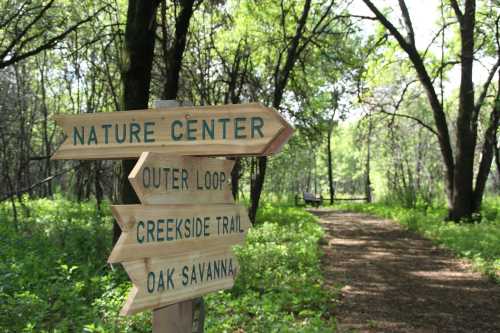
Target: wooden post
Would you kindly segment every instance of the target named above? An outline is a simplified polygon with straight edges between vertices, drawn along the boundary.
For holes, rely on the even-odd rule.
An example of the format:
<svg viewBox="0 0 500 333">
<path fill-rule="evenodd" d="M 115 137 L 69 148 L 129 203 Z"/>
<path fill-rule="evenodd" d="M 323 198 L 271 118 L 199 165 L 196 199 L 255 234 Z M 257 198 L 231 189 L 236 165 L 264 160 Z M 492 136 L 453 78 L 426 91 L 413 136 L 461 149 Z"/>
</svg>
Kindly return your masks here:
<svg viewBox="0 0 500 333">
<path fill-rule="evenodd" d="M 153 328 L 153 333 L 192 333 L 193 323 L 193 300 L 188 300 L 182 302 L 159 308 L 153 310 L 152 324 Z M 181 104 L 175 100 L 155 100 L 153 108 L 162 108 L 175 107 Z M 188 105 L 193 103 L 183 103 Z"/>
<path fill-rule="evenodd" d="M 153 333 L 192 333 L 193 321 L 193 301 L 191 300 L 178 303 L 153 310 Z"/>
</svg>

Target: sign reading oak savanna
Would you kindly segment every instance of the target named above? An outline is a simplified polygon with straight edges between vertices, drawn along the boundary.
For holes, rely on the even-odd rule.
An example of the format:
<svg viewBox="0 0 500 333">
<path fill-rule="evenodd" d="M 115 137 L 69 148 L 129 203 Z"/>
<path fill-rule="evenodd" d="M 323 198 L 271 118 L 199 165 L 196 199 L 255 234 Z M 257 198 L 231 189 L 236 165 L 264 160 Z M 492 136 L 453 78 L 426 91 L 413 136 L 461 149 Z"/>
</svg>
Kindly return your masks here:
<svg viewBox="0 0 500 333">
<path fill-rule="evenodd" d="M 142 260 L 130 261 L 122 263 L 133 283 L 133 288 L 130 292 L 127 300 L 120 313 L 124 315 L 130 315 L 146 309 L 158 307 L 197 297 L 216 290 L 231 288 L 238 270 L 238 264 L 230 248 L 225 250 L 191 252 L 183 256 L 164 258 L 150 258 Z"/>
<path fill-rule="evenodd" d="M 293 129 L 275 110 L 256 103 L 215 106 L 177 107 L 162 109 L 120 112 L 82 114 L 78 115 L 59 115 L 54 119 L 64 129 L 66 139 L 54 155 L 52 159 L 108 159 L 137 158 L 144 152 L 156 152 L 180 155 L 203 156 L 262 155 L 269 155 L 277 152 L 292 134 Z"/>
</svg>

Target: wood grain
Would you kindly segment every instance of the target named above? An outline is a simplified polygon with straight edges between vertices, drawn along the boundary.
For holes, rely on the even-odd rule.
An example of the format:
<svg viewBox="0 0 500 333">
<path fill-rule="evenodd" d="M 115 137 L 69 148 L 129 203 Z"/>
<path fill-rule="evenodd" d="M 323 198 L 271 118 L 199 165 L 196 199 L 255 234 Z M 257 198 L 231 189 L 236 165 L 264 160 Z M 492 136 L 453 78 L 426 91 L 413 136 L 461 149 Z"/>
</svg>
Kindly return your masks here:
<svg viewBox="0 0 500 333">
<path fill-rule="evenodd" d="M 193 323 L 192 316 L 193 318 L 193 303 L 192 299 L 187 301 L 181 302 L 154 309 L 153 316 L 153 333 L 157 332 L 166 333 L 174 333 L 179 332 L 188 333 L 192 333 Z"/>
<path fill-rule="evenodd" d="M 259 103 L 214 106 L 190 106 L 156 109 L 150 112 L 137 111 L 83 114 L 77 115 L 59 115 L 54 118 L 63 129 L 67 137 L 51 159 L 115 159 L 138 158 L 144 151 L 194 156 L 216 156 L 269 155 L 278 152 L 293 132 L 293 128 L 286 122 L 276 110 L 266 107 Z M 213 135 L 207 128 L 211 126 L 213 120 Z"/>
<path fill-rule="evenodd" d="M 173 257 L 193 253 L 197 253 L 207 250 L 222 250 L 230 248 L 237 244 L 242 244 L 246 234 L 251 225 L 245 207 L 241 205 L 229 204 L 214 204 L 210 205 L 115 205 L 111 207 L 114 216 L 123 231 L 107 261 L 112 263 L 135 260 L 143 258 L 162 257 Z M 205 228 L 199 237 L 192 237 L 193 228 L 190 221 L 190 237 L 185 237 L 188 232 L 185 218 L 190 220 L 194 218 L 207 219 L 207 229 L 209 235 L 205 236 Z M 177 231 L 174 223 L 167 224 L 168 219 L 184 220 Z M 216 219 L 227 215 L 229 224 L 224 228 L 225 218 Z M 230 217 L 233 217 L 234 227 L 231 230 Z M 154 230 L 148 234 L 149 226 L 155 226 Z M 178 230 L 184 237 L 179 239 Z M 167 234 L 167 229 L 170 225 L 171 230 Z M 158 229 L 162 230 L 158 237 Z M 172 239 L 167 241 L 169 234 Z M 236 226 L 237 218 L 240 224 Z M 163 222 L 159 223 L 160 218 Z"/>
<path fill-rule="evenodd" d="M 191 252 L 190 254 L 167 259 L 163 258 L 150 258 L 122 263 L 134 285 L 120 313 L 122 315 L 131 315 L 144 310 L 156 308 L 194 298 L 214 291 L 231 288 L 239 268 L 237 260 L 230 249 L 222 250 Z M 162 283 L 159 282 L 160 271 L 163 275 Z M 216 264 L 218 268 L 218 273 L 214 273 Z M 221 269 L 224 261 L 225 269 Z"/>
<path fill-rule="evenodd" d="M 234 165 L 233 160 L 199 157 L 184 157 L 148 152 L 144 152 L 128 177 L 141 202 L 145 204 L 187 204 L 195 202 L 200 204 L 213 203 L 233 203 L 234 201 L 231 190 L 231 171 Z"/>
</svg>

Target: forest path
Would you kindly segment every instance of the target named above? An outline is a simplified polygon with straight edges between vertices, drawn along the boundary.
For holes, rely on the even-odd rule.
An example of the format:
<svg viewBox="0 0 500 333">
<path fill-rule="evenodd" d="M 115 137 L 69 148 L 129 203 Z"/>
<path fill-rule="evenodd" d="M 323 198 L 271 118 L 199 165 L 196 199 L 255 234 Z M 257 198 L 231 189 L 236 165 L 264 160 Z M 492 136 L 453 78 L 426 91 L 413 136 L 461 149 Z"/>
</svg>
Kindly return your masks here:
<svg viewBox="0 0 500 333">
<path fill-rule="evenodd" d="M 327 282 L 331 287 L 342 286 L 334 312 L 338 322 L 338 332 L 500 332 L 500 286 L 488 280 L 480 274 L 472 271 L 465 262 L 455 257 L 448 251 L 435 246 L 432 242 L 402 228 L 397 223 L 363 214 L 340 212 L 323 209 L 315 209 L 310 211 L 318 216 L 326 232 L 323 248 L 325 255 L 322 263 Z"/>
</svg>

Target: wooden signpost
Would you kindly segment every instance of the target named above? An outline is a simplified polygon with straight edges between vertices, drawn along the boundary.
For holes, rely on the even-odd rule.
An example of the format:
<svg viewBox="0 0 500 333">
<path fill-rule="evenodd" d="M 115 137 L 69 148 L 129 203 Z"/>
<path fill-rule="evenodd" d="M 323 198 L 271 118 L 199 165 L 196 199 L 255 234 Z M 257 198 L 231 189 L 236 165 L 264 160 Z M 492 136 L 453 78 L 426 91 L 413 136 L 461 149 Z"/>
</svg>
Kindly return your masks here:
<svg viewBox="0 0 500 333">
<path fill-rule="evenodd" d="M 140 158 L 128 177 L 142 204 L 112 206 L 113 214 L 123 232 L 107 260 L 111 263 L 121 262 L 133 283 L 133 287 L 121 312 L 124 316 L 149 309 L 154 309 L 153 332 L 189 332 L 191 327 L 192 299 L 213 291 L 231 288 L 238 270 L 238 262 L 232 251 L 233 246 L 242 243 L 250 226 L 250 222 L 245 208 L 233 202 L 230 180 L 234 161 L 205 157 L 220 156 L 268 155 L 278 152 L 291 136 L 293 129 L 275 110 L 257 103 L 200 107 L 171 107 L 145 111 L 98 113 L 57 117 L 56 121 L 64 130 L 67 138 L 51 159 L 117 159 Z"/>
<path fill-rule="evenodd" d="M 269 155 L 278 151 L 291 135 L 294 129 L 273 109 L 258 103 L 195 107 L 191 106 L 176 107 L 146 111 L 135 111 L 85 114 L 81 115 L 63 115 L 55 117 L 56 123 L 63 128 L 67 138 L 51 159 L 116 159 L 137 158 L 144 152 L 157 152 L 178 155 L 201 156 Z"/>
</svg>

